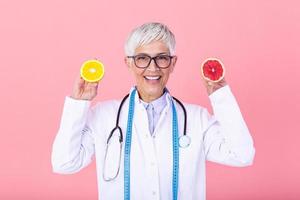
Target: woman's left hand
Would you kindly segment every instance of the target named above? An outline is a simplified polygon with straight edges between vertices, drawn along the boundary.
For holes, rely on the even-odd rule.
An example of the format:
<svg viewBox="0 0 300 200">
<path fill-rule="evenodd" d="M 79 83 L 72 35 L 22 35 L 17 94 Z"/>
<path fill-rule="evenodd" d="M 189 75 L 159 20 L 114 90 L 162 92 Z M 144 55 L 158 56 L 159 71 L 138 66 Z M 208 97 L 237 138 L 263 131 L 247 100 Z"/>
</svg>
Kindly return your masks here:
<svg viewBox="0 0 300 200">
<path fill-rule="evenodd" d="M 225 79 L 226 78 L 224 78 L 218 82 L 212 82 L 207 80 L 203 78 L 202 77 L 203 82 L 208 94 L 209 95 L 216 91 L 217 90 L 227 85 L 227 83 Z"/>
</svg>

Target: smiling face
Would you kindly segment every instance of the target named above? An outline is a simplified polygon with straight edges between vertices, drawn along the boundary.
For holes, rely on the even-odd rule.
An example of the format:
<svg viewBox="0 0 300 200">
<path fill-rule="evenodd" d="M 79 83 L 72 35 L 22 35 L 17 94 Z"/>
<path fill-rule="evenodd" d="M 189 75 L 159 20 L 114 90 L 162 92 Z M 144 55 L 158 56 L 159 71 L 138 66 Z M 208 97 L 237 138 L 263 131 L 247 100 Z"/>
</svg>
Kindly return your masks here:
<svg viewBox="0 0 300 200">
<path fill-rule="evenodd" d="M 165 69 L 159 69 L 156 65 L 153 59 L 147 69 L 143 69 L 136 67 L 133 58 L 125 58 L 125 61 L 136 80 L 136 84 L 138 92 L 142 100 L 146 102 L 150 102 L 160 97 L 161 96 L 169 78 L 170 73 L 172 72 L 175 66 L 177 60 L 176 56 L 172 58 L 171 63 L 169 67 Z M 143 54 L 148 55 L 152 57 L 159 55 L 169 55 L 169 50 L 167 46 L 163 42 L 159 41 L 155 41 L 145 45 L 138 47 L 135 51 L 135 55 L 139 55 Z"/>
</svg>

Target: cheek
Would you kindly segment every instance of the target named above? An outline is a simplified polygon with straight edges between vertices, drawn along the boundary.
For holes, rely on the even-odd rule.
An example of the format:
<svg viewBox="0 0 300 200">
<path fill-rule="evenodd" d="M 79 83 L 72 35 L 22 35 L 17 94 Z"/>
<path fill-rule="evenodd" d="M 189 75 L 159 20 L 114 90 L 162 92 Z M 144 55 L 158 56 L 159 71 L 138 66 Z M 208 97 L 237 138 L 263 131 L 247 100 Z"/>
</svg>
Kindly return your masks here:
<svg viewBox="0 0 300 200">
<path fill-rule="evenodd" d="M 169 77 L 171 72 L 169 71 L 167 72 L 165 72 L 164 75 L 164 80 L 168 80 Z"/>
<path fill-rule="evenodd" d="M 135 71 L 134 70 L 132 71 L 134 76 L 137 81 L 142 81 L 144 78 L 141 72 Z"/>
</svg>

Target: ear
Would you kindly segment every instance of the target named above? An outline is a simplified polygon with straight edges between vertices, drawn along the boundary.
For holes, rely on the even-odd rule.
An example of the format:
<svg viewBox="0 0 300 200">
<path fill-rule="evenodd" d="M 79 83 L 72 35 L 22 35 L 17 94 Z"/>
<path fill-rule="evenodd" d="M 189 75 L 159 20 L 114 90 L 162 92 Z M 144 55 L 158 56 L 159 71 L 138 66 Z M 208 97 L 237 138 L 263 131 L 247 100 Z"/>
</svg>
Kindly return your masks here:
<svg viewBox="0 0 300 200">
<path fill-rule="evenodd" d="M 127 66 L 127 69 L 131 72 L 133 70 L 132 63 L 132 59 L 131 59 L 127 57 L 126 58 L 125 56 L 124 61 Z"/>
<path fill-rule="evenodd" d="M 128 57 L 125 56 L 124 59 L 124 61 L 128 68 L 130 66 L 130 62 Z"/>
<path fill-rule="evenodd" d="M 173 72 L 174 69 L 177 61 L 177 56 L 175 56 L 172 58 L 172 62 L 170 68 L 170 72 Z"/>
</svg>

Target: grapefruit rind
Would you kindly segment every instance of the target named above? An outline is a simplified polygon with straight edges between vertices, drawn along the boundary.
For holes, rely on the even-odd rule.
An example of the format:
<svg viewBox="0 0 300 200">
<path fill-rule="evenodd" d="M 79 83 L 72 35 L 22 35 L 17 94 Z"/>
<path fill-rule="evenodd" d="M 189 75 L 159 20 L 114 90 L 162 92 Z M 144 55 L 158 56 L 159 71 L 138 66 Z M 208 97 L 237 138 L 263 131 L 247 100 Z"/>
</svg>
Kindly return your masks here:
<svg viewBox="0 0 300 200">
<path fill-rule="evenodd" d="M 103 63 L 98 60 L 94 59 L 92 60 L 88 60 L 83 63 L 80 70 L 80 74 L 83 79 L 88 82 L 97 82 L 101 80 L 103 78 L 104 74 L 104 67 Z M 92 74 L 95 73 L 97 74 Z M 91 66 L 92 65 L 94 66 Z"/>
<path fill-rule="evenodd" d="M 205 59 L 202 64 L 201 67 L 201 74 L 205 80 L 209 81 L 210 82 L 216 83 L 221 81 L 224 78 L 225 74 L 225 69 L 224 65 L 220 60 L 220 59 L 212 57 L 208 57 L 210 58 Z M 222 76 L 218 79 L 216 80 L 212 80 L 204 75 L 204 71 L 203 70 L 204 64 L 208 61 L 212 61 L 214 60 L 220 63 L 222 67 L 223 71 L 223 72 Z"/>
</svg>

